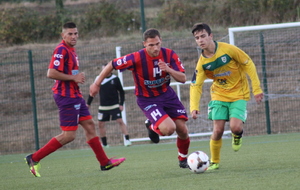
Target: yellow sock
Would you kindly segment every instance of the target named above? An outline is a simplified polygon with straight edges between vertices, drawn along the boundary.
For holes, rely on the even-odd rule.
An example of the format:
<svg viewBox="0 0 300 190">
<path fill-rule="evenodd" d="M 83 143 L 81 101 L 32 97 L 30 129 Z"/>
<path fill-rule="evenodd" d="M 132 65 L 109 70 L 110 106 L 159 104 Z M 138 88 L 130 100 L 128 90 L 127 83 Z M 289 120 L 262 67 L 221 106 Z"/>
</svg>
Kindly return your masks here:
<svg viewBox="0 0 300 190">
<path fill-rule="evenodd" d="M 219 163 L 220 161 L 220 153 L 222 145 L 222 137 L 221 139 L 216 141 L 217 140 L 212 140 L 211 138 L 210 142 L 210 146 L 211 160 L 210 158 L 211 162 L 215 163 Z"/>
</svg>

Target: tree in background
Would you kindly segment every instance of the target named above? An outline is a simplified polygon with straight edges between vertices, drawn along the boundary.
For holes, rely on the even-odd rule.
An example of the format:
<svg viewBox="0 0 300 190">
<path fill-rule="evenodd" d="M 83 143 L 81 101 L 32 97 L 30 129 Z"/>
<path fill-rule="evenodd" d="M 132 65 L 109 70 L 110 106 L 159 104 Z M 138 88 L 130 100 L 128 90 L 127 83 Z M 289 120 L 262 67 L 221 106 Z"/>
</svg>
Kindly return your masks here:
<svg viewBox="0 0 300 190">
<path fill-rule="evenodd" d="M 57 14 L 62 14 L 64 7 L 63 0 L 55 0 L 56 6 L 56 10 Z"/>
</svg>

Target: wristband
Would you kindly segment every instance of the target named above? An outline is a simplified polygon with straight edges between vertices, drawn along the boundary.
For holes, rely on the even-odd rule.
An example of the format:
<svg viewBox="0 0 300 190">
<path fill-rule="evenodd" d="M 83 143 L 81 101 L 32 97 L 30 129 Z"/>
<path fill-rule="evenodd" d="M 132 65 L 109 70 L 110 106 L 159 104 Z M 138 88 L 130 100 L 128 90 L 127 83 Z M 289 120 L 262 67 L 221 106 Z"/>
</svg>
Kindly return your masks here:
<svg viewBox="0 0 300 190">
<path fill-rule="evenodd" d="M 93 101 L 93 97 L 89 95 L 87 102 L 87 105 L 91 105 L 92 101 Z"/>
</svg>

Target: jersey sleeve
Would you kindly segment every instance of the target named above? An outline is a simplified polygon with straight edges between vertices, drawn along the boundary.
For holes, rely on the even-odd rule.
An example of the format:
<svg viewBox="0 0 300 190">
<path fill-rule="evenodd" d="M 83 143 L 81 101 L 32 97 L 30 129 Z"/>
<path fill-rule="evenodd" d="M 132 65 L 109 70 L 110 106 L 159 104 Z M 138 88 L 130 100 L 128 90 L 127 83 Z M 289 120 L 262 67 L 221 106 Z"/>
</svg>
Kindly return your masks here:
<svg viewBox="0 0 300 190">
<path fill-rule="evenodd" d="M 173 51 L 171 53 L 171 60 L 170 64 L 171 68 L 172 68 L 177 71 L 179 71 L 184 73 L 185 71 L 184 67 L 178 55 Z"/>
<path fill-rule="evenodd" d="M 205 79 L 207 78 L 201 64 L 200 63 L 200 58 L 197 64 L 196 69 L 194 73 L 190 87 L 190 112 L 194 111 L 195 110 L 200 111 L 200 101 L 202 94 L 202 89 Z"/>
<path fill-rule="evenodd" d="M 59 47 L 55 49 L 52 55 L 52 57 L 48 68 L 51 69 L 55 69 L 59 71 L 63 72 L 64 68 L 64 67 L 65 62 L 67 62 L 68 56 L 67 52 L 64 47 Z"/>
<path fill-rule="evenodd" d="M 127 69 L 130 70 L 134 69 L 133 68 L 133 65 L 135 61 L 136 54 L 137 52 L 129 54 L 128 54 L 124 56 L 117 58 L 112 61 L 113 68 L 117 70 L 123 71 Z"/>
<path fill-rule="evenodd" d="M 251 59 L 249 59 L 249 60 L 244 66 L 245 68 L 244 69 L 247 74 L 249 77 L 251 81 L 252 87 L 252 93 L 255 95 L 259 94 L 263 92 L 260 86 L 260 82 L 256 69 L 255 65 Z"/>
<path fill-rule="evenodd" d="M 248 75 L 251 81 L 252 87 L 252 93 L 255 95 L 259 94 L 263 92 L 260 86 L 260 81 L 257 72 L 256 67 L 254 63 L 250 57 L 242 50 L 236 47 L 237 46 L 232 46 L 234 47 L 233 50 L 233 58 L 239 63 L 240 63 L 243 68 L 244 72 Z"/>
</svg>

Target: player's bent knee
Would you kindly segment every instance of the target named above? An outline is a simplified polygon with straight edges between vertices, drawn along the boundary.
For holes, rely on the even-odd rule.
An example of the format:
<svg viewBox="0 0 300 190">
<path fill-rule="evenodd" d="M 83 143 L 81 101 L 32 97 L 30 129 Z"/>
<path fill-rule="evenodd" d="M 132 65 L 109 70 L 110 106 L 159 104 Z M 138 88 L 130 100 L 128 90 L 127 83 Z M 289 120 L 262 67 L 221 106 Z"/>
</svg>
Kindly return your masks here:
<svg viewBox="0 0 300 190">
<path fill-rule="evenodd" d="M 164 134 L 167 136 L 171 136 L 170 135 L 174 134 L 175 130 L 175 128 L 167 128 L 167 131 L 166 129 Z"/>
<path fill-rule="evenodd" d="M 230 126 L 230 128 L 232 132 L 232 133 L 237 134 L 241 132 L 242 131 L 242 127 L 237 125 L 238 126 Z"/>
</svg>

